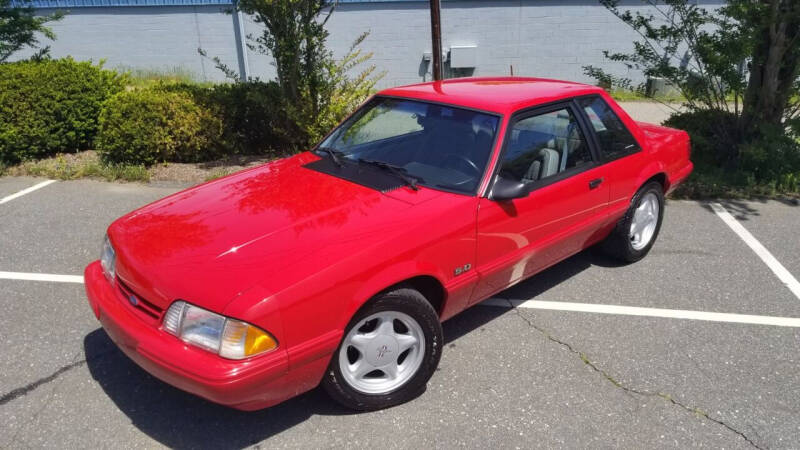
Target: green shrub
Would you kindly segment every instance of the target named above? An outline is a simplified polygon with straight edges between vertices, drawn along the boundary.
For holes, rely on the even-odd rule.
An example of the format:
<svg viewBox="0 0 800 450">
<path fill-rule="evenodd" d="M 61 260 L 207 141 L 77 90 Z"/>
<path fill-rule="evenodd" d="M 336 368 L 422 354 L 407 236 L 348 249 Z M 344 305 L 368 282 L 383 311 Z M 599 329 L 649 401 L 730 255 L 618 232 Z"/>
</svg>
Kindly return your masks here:
<svg viewBox="0 0 800 450">
<path fill-rule="evenodd" d="M 122 92 L 109 99 L 105 104 L 99 118 L 99 131 L 95 145 L 104 162 L 151 165 L 158 162 L 196 162 L 208 160 L 220 156 L 220 140 L 222 133 L 222 122 L 209 109 L 195 102 L 192 96 L 184 92 L 170 92 L 158 89 L 143 89 Z"/>
<path fill-rule="evenodd" d="M 760 135 L 757 139 L 744 143 L 740 148 L 740 154 L 739 169 L 752 175 L 755 180 L 775 183 L 777 189 L 790 188 L 796 185 L 797 178 L 800 174 L 800 146 L 796 140 L 779 129 L 770 129 L 762 127 Z"/>
<path fill-rule="evenodd" d="M 695 170 L 686 186 L 682 187 L 679 195 L 693 198 L 706 197 L 721 197 L 749 195 L 774 195 L 780 193 L 794 193 L 800 191 L 800 143 L 789 133 L 782 129 L 772 129 L 762 128 L 758 136 L 742 139 L 736 115 L 722 111 L 699 110 L 675 114 L 665 121 L 664 125 L 685 130 L 690 134 L 692 148 L 691 160 L 695 163 Z"/>
<path fill-rule="evenodd" d="M 169 92 L 181 92 L 190 94 L 196 101 L 211 110 L 222 121 L 223 127 L 222 141 L 227 154 L 282 156 L 297 147 L 297 133 L 282 106 L 281 91 L 276 82 L 266 82 L 253 81 L 245 83 L 230 83 L 207 86 L 186 83 L 164 84 L 157 88 Z"/>
<path fill-rule="evenodd" d="M 684 130 L 690 135 L 692 150 L 692 160 L 697 164 L 713 166 L 723 166 L 731 160 L 731 152 L 738 142 L 738 133 L 736 127 L 737 116 L 730 112 L 715 110 L 698 110 L 673 114 L 663 125 Z"/>
<path fill-rule="evenodd" d="M 223 144 L 227 154 L 250 155 L 284 156 L 293 152 L 310 148 L 371 95 L 376 78 L 370 78 L 373 70 L 367 70 L 354 80 L 344 76 L 349 65 L 361 62 L 366 57 L 354 52 L 349 58 L 330 67 L 331 74 L 336 74 L 336 84 L 332 84 L 324 93 L 326 100 L 320 103 L 320 110 L 315 112 L 287 101 L 281 88 L 276 82 L 251 81 L 238 83 L 229 83 L 207 86 L 194 83 L 164 83 L 154 89 L 170 92 L 179 92 L 189 94 L 199 103 L 211 110 L 223 123 Z"/>
<path fill-rule="evenodd" d="M 78 62 L 67 58 L 56 60 L 28 61 L 0 64 L 0 162 L 13 163 L 23 160 L 41 158 L 60 152 L 73 152 L 89 148 L 97 132 L 97 119 L 104 101 L 124 88 L 124 77 L 87 62 Z"/>
<path fill-rule="evenodd" d="M 237 154 L 282 156 L 297 148 L 293 124 L 289 121 L 282 107 L 281 91 L 276 82 L 257 82 L 252 82 L 215 85 L 209 92 L 209 100 L 218 107 L 225 126 L 225 141 L 229 149 Z"/>
</svg>

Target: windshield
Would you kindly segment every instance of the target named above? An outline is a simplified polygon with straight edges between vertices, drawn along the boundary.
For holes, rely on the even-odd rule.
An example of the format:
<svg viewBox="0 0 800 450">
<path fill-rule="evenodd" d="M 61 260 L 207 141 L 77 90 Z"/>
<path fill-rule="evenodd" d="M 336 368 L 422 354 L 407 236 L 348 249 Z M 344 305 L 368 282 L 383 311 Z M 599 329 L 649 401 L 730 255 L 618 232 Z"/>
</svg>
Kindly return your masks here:
<svg viewBox="0 0 800 450">
<path fill-rule="evenodd" d="M 499 116 L 449 106 L 404 99 L 377 97 L 364 106 L 323 141 L 317 150 L 318 154 L 341 159 L 345 164 L 372 163 L 377 162 L 389 164 L 421 185 L 472 194 L 477 187 L 488 161 L 499 123 Z"/>
</svg>

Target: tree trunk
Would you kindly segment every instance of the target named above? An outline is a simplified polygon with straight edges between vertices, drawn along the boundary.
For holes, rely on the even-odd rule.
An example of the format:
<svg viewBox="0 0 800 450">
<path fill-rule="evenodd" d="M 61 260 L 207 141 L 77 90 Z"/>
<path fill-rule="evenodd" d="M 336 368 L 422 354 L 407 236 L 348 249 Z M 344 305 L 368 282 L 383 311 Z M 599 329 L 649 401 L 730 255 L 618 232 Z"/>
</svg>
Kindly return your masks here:
<svg viewBox="0 0 800 450">
<path fill-rule="evenodd" d="M 798 76 L 800 65 L 800 9 L 795 0 L 765 0 L 770 6 L 769 14 L 758 33 L 758 42 L 754 50 L 747 89 L 744 95 L 740 129 L 745 137 L 757 135 L 764 126 L 780 127 L 792 94 L 792 85 Z"/>
</svg>

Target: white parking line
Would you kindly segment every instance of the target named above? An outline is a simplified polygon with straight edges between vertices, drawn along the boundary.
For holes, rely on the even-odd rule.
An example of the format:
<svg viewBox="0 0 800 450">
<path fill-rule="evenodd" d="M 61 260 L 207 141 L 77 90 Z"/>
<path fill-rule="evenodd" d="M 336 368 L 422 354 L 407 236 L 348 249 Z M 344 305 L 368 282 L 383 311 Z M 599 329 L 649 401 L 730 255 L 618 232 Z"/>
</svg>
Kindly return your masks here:
<svg viewBox="0 0 800 450">
<path fill-rule="evenodd" d="M 0 271 L 0 279 L 2 279 L 36 281 L 58 282 L 69 283 L 84 283 L 84 276 L 72 275 L 31 273 L 9 272 Z"/>
<path fill-rule="evenodd" d="M 0 200 L 0 204 L 3 204 L 34 191 L 56 182 L 56 180 L 46 180 L 35 185 L 22 190 L 18 192 L 2 198 Z"/>
<path fill-rule="evenodd" d="M 491 298 L 479 304 L 487 306 L 512 307 L 535 309 L 579 312 L 605 314 L 679 319 L 749 324 L 766 325 L 788 327 L 800 327 L 800 318 L 721 313 L 700 311 L 664 309 L 613 305 L 529 300 L 509 300 L 498 298 Z"/>
<path fill-rule="evenodd" d="M 711 203 L 710 205 L 713 211 L 747 244 L 797 298 L 800 299 L 800 283 L 759 241 L 719 203 Z"/>
</svg>

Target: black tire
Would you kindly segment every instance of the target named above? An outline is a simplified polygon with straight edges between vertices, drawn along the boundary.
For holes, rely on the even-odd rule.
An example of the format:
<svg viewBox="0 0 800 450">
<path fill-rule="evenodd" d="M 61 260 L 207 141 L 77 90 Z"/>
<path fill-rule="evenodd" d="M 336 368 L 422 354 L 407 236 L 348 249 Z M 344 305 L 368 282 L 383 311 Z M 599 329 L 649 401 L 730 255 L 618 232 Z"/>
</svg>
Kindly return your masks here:
<svg viewBox="0 0 800 450">
<path fill-rule="evenodd" d="M 380 294 L 371 300 L 355 314 L 345 331 L 342 341 L 333 356 L 322 382 L 323 387 L 334 400 L 351 409 L 362 411 L 376 410 L 395 406 L 414 399 L 425 391 L 427 383 L 436 369 L 440 360 L 443 341 L 443 334 L 437 313 L 423 295 L 414 289 L 400 288 Z M 415 374 L 403 384 L 388 392 L 380 394 L 366 394 L 351 386 L 341 372 L 339 358 L 346 337 L 352 328 L 373 314 L 388 311 L 399 312 L 408 315 L 419 324 L 424 336 L 425 344 L 421 363 Z"/>
<path fill-rule="evenodd" d="M 626 213 L 620 220 L 610 234 L 601 244 L 602 249 L 609 255 L 617 259 L 627 263 L 632 263 L 640 260 L 646 256 L 656 241 L 662 224 L 664 211 L 664 199 L 663 188 L 660 183 L 653 181 L 646 184 L 641 188 L 637 192 L 632 199 L 630 207 Z M 659 206 L 658 217 L 654 233 L 648 244 L 644 247 L 638 250 L 633 247 L 629 233 L 633 219 L 635 210 L 640 204 L 642 200 L 649 193 L 654 193 L 658 201 Z"/>
</svg>

